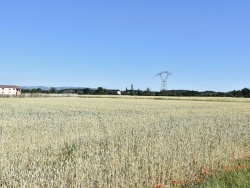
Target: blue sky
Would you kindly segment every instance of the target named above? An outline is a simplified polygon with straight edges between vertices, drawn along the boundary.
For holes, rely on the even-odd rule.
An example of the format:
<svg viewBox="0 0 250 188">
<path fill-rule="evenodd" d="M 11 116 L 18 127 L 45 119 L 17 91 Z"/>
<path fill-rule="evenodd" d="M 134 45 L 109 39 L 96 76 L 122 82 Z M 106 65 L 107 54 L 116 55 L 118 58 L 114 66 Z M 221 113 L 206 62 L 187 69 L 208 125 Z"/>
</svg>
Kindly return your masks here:
<svg viewBox="0 0 250 188">
<path fill-rule="evenodd" d="M 175 73 L 168 80 L 168 89 L 178 89 L 228 91 L 235 89 L 250 88 L 250 0 L 245 0 L 149 0 L 53 0 L 0 0 L 0 84 L 7 84 L 27 86 L 78 86 L 95 88 L 99 86 L 116 89 L 124 89 L 133 83 L 135 89 L 139 88 L 143 90 L 148 87 L 152 90 L 160 90 L 160 78 L 155 75 L 164 70 Z"/>
</svg>

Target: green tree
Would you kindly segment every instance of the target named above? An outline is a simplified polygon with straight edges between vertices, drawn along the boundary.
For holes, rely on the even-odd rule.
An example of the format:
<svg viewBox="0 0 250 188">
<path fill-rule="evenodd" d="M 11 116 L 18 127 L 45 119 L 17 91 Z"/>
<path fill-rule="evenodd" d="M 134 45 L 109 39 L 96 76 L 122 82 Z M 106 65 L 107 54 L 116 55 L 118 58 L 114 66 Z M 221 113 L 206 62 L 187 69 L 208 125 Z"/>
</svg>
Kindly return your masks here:
<svg viewBox="0 0 250 188">
<path fill-rule="evenodd" d="M 131 88 L 130 95 L 134 95 L 133 83 L 132 85 L 131 83 Z"/>
<path fill-rule="evenodd" d="M 246 88 L 243 88 L 241 91 L 243 97 L 250 97 L 250 89 Z"/>
<path fill-rule="evenodd" d="M 151 89 L 147 87 L 145 93 L 145 95 L 150 96 L 151 94 Z"/>
<path fill-rule="evenodd" d="M 89 88 L 84 88 L 83 90 L 83 94 L 92 94 L 92 90 Z"/>
<path fill-rule="evenodd" d="M 51 92 L 49 93 L 57 93 L 57 89 L 55 87 L 51 87 L 49 91 Z"/>
<path fill-rule="evenodd" d="M 40 93 L 42 93 L 42 89 L 41 88 L 37 88 L 37 92 Z"/>
<path fill-rule="evenodd" d="M 33 88 L 34 89 L 30 90 L 30 93 L 37 93 L 37 89 Z"/>
<path fill-rule="evenodd" d="M 129 93 L 127 87 L 126 88 L 125 94 L 127 95 Z"/>
<path fill-rule="evenodd" d="M 138 88 L 137 95 L 139 95 L 137 96 L 142 95 L 140 89 Z"/>
<path fill-rule="evenodd" d="M 98 87 L 98 90 L 97 88 L 96 94 L 102 95 L 105 94 L 103 87 Z"/>
</svg>

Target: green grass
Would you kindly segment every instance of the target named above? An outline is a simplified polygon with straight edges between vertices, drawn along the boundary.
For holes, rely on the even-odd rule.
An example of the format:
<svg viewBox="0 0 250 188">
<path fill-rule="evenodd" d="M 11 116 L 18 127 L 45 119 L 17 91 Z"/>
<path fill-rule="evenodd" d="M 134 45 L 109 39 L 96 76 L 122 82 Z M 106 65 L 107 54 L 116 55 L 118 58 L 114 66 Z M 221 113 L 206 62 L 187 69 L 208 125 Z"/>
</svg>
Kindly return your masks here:
<svg viewBox="0 0 250 188">
<path fill-rule="evenodd" d="M 183 185 L 180 187 L 185 187 L 214 188 L 249 188 L 250 186 L 250 158 L 243 160 L 238 160 L 231 164 L 229 169 L 225 169 L 227 168 L 225 167 L 221 170 L 215 173 L 209 174 L 211 175 L 198 175 L 194 182 Z M 198 177 L 199 179 L 200 177 L 201 181 L 199 184 L 197 181 Z"/>
</svg>

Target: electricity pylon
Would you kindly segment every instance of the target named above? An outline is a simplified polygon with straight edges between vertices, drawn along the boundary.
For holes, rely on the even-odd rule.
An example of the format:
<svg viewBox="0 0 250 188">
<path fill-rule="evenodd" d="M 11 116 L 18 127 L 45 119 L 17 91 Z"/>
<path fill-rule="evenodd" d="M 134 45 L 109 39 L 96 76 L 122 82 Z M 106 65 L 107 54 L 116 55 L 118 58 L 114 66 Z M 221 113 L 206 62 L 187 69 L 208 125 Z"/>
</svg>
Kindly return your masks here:
<svg viewBox="0 0 250 188">
<path fill-rule="evenodd" d="M 174 73 L 171 73 L 167 71 L 163 71 L 159 73 L 155 76 L 160 76 L 161 78 L 161 87 L 160 91 L 164 91 L 163 92 L 167 91 L 167 82 L 168 76 L 172 75 Z"/>
</svg>

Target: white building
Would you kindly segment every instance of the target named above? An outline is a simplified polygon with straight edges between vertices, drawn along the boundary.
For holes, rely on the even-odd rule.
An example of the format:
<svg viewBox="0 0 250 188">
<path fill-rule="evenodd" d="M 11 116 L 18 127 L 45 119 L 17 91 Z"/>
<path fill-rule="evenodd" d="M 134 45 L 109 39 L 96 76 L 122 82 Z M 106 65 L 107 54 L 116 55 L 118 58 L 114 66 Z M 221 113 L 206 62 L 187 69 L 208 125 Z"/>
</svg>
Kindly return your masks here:
<svg viewBox="0 0 250 188">
<path fill-rule="evenodd" d="M 0 95 L 5 95 L 20 96 L 21 94 L 21 88 L 18 86 L 2 85 L 0 85 Z"/>
</svg>

